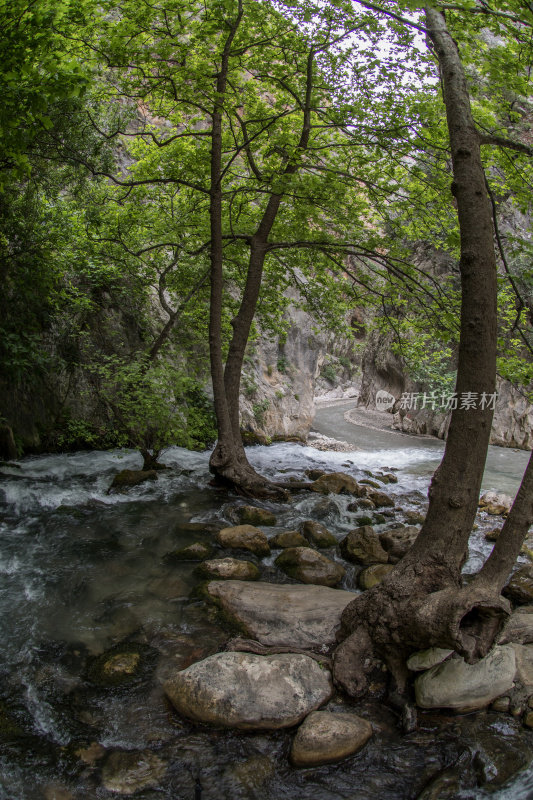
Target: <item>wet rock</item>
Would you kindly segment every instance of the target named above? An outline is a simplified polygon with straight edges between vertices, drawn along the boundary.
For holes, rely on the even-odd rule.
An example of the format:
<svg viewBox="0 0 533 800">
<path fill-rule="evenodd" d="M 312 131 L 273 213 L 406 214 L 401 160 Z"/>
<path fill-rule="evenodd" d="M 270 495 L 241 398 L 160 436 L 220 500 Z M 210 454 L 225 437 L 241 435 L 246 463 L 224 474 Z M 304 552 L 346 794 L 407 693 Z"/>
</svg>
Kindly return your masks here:
<svg viewBox="0 0 533 800">
<path fill-rule="evenodd" d="M 177 575 L 168 575 L 152 579 L 148 584 L 147 588 L 150 593 L 162 600 L 174 600 L 180 598 L 184 598 L 188 596 L 190 592 L 190 585 L 184 579 Z"/>
<path fill-rule="evenodd" d="M 513 575 L 502 591 L 503 595 L 509 598 L 514 602 L 520 604 L 524 604 L 533 602 L 533 565 L 528 565 L 519 568 Z"/>
<path fill-rule="evenodd" d="M 312 510 L 313 516 L 319 519 L 324 519 L 331 517 L 338 516 L 339 510 L 334 500 L 326 498 L 324 498 L 314 505 Z"/>
<path fill-rule="evenodd" d="M 84 763 L 91 766 L 106 755 L 106 749 L 99 743 L 95 741 L 84 747 L 80 747 L 74 751 L 75 755 Z"/>
<path fill-rule="evenodd" d="M 200 542 L 196 542 L 183 548 L 169 553 L 164 556 L 164 560 L 168 563 L 178 563 L 184 561 L 202 561 L 209 558 L 213 553 L 213 548 L 211 545 Z"/>
<path fill-rule="evenodd" d="M 441 663 L 449 657 L 455 651 L 436 647 L 432 647 L 425 650 L 416 652 L 411 655 L 407 662 L 408 669 L 415 672 L 427 670 Z"/>
<path fill-rule="evenodd" d="M 332 494 L 349 494 L 358 496 L 366 493 L 353 477 L 344 473 L 326 473 L 311 484 L 311 490 L 322 494 L 334 493 Z"/>
<path fill-rule="evenodd" d="M 258 507 L 246 505 L 232 507 L 227 514 L 232 520 L 241 524 L 269 526 L 276 525 L 276 516 L 270 511 L 266 509 Z"/>
<path fill-rule="evenodd" d="M 246 730 L 273 730 L 297 724 L 331 697 L 332 686 L 330 673 L 308 656 L 293 653 L 262 656 L 239 652 L 226 652 L 216 654 L 179 672 L 163 685 L 165 692 L 177 710 L 191 719 L 212 724 Z"/>
<path fill-rule="evenodd" d="M 16 460 L 18 456 L 16 444 L 14 438 L 13 432 L 10 426 L 4 423 L 0 424 L 0 459 L 7 462 Z"/>
<path fill-rule="evenodd" d="M 491 706 L 492 710 L 505 713 L 509 711 L 510 709 L 511 698 L 508 696 L 502 696 L 494 700 Z"/>
<path fill-rule="evenodd" d="M 109 491 L 121 491 L 141 484 L 148 481 L 154 481 L 158 479 L 158 475 L 156 470 L 131 470 L 125 469 L 116 474 L 114 477 L 111 485 Z"/>
<path fill-rule="evenodd" d="M 362 570 L 358 576 L 358 585 L 363 590 L 367 590 L 381 583 L 386 575 L 394 569 L 393 565 L 385 564 L 374 564 Z"/>
<path fill-rule="evenodd" d="M 319 548 L 325 548 L 334 547 L 336 544 L 336 539 L 324 525 L 319 522 L 312 520 L 306 520 L 300 526 L 300 531 L 309 543 Z"/>
<path fill-rule="evenodd" d="M 373 480 L 367 479 L 363 479 L 358 482 L 362 485 L 368 486 L 374 489 L 378 490 L 381 488 L 379 483 Z"/>
<path fill-rule="evenodd" d="M 285 531 L 276 535 L 269 540 L 269 544 L 271 548 L 282 549 L 296 547 L 304 547 L 308 546 L 308 540 L 299 532 L 295 530 L 291 531 Z"/>
<path fill-rule="evenodd" d="M 197 569 L 203 576 L 210 578 L 228 579 L 245 581 L 252 580 L 258 580 L 260 575 L 258 567 L 251 562 L 228 557 L 226 558 L 213 559 L 202 563 Z"/>
<path fill-rule="evenodd" d="M 315 481 L 322 477 L 322 476 L 326 474 L 324 470 L 316 469 L 308 469 L 306 470 L 305 471 L 305 475 L 311 479 L 313 481 Z"/>
<path fill-rule="evenodd" d="M 404 517 L 407 522 L 411 525 L 423 524 L 426 515 L 418 511 L 413 510 L 409 510 L 404 512 Z"/>
<path fill-rule="evenodd" d="M 372 725 L 366 720 L 352 713 L 336 713 L 325 711 L 315 711 L 308 716 L 299 728 L 293 741 L 290 757 L 293 765 L 298 767 L 319 766 L 325 764 L 337 762 L 348 756 L 355 754 L 363 747 L 372 735 Z"/>
<path fill-rule="evenodd" d="M 496 541 L 501 531 L 501 528 L 496 528 L 498 529 L 493 529 L 486 531 L 484 535 L 486 540 L 488 541 L 492 541 L 492 542 Z"/>
<path fill-rule="evenodd" d="M 398 482 L 398 477 L 394 473 L 388 472 L 390 473 L 379 473 L 375 476 L 381 481 L 388 484 L 392 483 L 394 484 Z"/>
<path fill-rule="evenodd" d="M 488 491 L 481 495 L 478 505 L 480 509 L 492 514 L 507 513 L 510 509 L 513 501 L 511 497 L 503 493 L 499 493 L 494 491 Z M 501 507 L 502 511 L 488 510 L 491 509 L 496 509 Z"/>
<path fill-rule="evenodd" d="M 526 727 L 531 728 L 533 729 L 533 711 L 528 711 L 525 715 L 523 719 L 523 722 Z"/>
<path fill-rule="evenodd" d="M 498 640 L 499 645 L 511 642 L 521 644 L 533 643 L 533 606 L 522 606 L 514 611 L 509 618 Z"/>
<path fill-rule="evenodd" d="M 349 512 L 356 512 L 362 509 L 372 510 L 376 508 L 374 504 L 369 498 L 363 497 L 357 500 L 352 502 L 346 507 Z"/>
<path fill-rule="evenodd" d="M 389 556 L 390 561 L 394 563 L 400 560 L 408 551 L 418 536 L 420 529 L 413 526 L 407 526 L 384 531 L 379 534 L 379 539 L 380 543 Z"/>
<path fill-rule="evenodd" d="M 360 527 L 370 526 L 373 522 L 373 518 L 368 516 L 362 516 L 360 517 L 355 519 L 354 522 Z"/>
<path fill-rule="evenodd" d="M 143 789 L 156 787 L 166 771 L 166 764 L 157 756 L 149 751 L 116 751 L 111 753 L 102 770 L 102 784 L 108 791 L 124 795 L 132 795 Z"/>
<path fill-rule="evenodd" d="M 508 510 L 506 506 L 502 505 L 490 504 L 486 506 L 483 506 L 481 510 L 490 515 L 495 516 L 502 516 L 507 514 Z"/>
<path fill-rule="evenodd" d="M 225 528 L 219 531 L 217 535 L 218 542 L 225 548 L 240 549 L 245 549 L 259 556 L 264 556 L 270 554 L 270 549 L 266 535 L 259 529 L 251 525 L 240 525 L 238 526 Z"/>
<path fill-rule="evenodd" d="M 376 563 L 388 563 L 388 555 L 381 545 L 379 538 L 371 526 L 365 526 L 350 532 L 340 543 L 340 548 L 342 556 L 346 559 L 353 562 L 368 565 Z"/>
<path fill-rule="evenodd" d="M 292 578 L 308 584 L 315 584 L 332 587 L 337 585 L 345 575 L 345 571 L 343 567 L 320 553 L 308 547 L 286 548 L 275 560 L 276 565 Z"/>
<path fill-rule="evenodd" d="M 232 778 L 238 782 L 248 792 L 250 797 L 260 797 L 259 792 L 263 791 L 265 783 L 274 777 L 276 769 L 273 759 L 266 755 L 254 755 L 242 762 L 232 765 L 228 769 Z"/>
<path fill-rule="evenodd" d="M 153 649 L 143 644 L 132 643 L 130 644 L 120 644 L 91 659 L 88 666 L 87 676 L 92 683 L 105 687 L 115 687 L 134 684 L 141 680 L 147 672 L 153 668 L 157 654 Z"/>
<path fill-rule="evenodd" d="M 206 586 L 207 594 L 217 602 L 227 614 L 245 630 L 247 635 L 266 645 L 287 646 L 320 650 L 334 643 L 336 633 L 340 625 L 340 616 L 346 605 L 357 596 L 350 592 L 313 585 L 279 585 L 260 582 L 252 583 L 229 581 L 225 582 L 211 582 Z"/>
<path fill-rule="evenodd" d="M 415 682 L 416 703 L 423 708 L 450 708 L 464 711 L 484 708 L 500 695 L 504 694 L 512 688 L 516 669 L 515 651 L 511 645 L 496 646 L 487 657 L 470 666 L 461 658 L 452 658 L 432 668 L 418 677 Z"/>
<path fill-rule="evenodd" d="M 394 507 L 394 502 L 390 496 L 383 492 L 379 491 L 372 491 L 368 493 L 369 500 L 370 498 L 377 508 L 386 507 Z"/>
</svg>

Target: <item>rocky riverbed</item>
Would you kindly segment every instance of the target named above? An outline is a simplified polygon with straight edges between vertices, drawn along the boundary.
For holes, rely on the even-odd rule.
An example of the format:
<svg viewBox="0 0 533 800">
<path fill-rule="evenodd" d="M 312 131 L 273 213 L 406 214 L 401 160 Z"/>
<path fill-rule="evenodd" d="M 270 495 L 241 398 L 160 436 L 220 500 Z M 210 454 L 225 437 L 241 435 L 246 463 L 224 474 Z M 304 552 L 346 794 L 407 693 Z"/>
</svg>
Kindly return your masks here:
<svg viewBox="0 0 533 800">
<path fill-rule="evenodd" d="M 2 650 L 0 711 L 1 785 L 6 800 L 80 800 L 134 795 L 145 800 L 160 798 L 341 798 L 526 797 L 516 776 L 530 763 L 532 746 L 530 697 L 533 693 L 533 578 L 527 551 L 510 593 L 516 609 L 497 649 L 481 666 L 468 667 L 448 652 L 418 654 L 410 666 L 420 708 L 418 730 L 402 737 L 395 714 L 384 702 L 388 674 L 377 663 L 371 696 L 356 705 L 332 689 L 328 658 L 342 610 L 355 593 L 381 578 L 415 537 L 427 507 L 420 477 L 414 479 L 405 468 L 417 457 L 402 451 L 328 453 L 294 443 L 249 449 L 256 466 L 272 476 L 301 478 L 306 469 L 316 491 L 295 493 L 287 504 L 248 503 L 207 488 L 207 455 L 173 449 L 165 455 L 171 468 L 154 479 L 119 493 L 106 494 L 116 472 L 138 467 L 138 456 L 128 453 L 90 453 L 28 459 L 2 472 L 1 553 Z M 488 552 L 506 509 L 492 501 L 479 513 L 466 572 L 475 572 Z"/>
</svg>

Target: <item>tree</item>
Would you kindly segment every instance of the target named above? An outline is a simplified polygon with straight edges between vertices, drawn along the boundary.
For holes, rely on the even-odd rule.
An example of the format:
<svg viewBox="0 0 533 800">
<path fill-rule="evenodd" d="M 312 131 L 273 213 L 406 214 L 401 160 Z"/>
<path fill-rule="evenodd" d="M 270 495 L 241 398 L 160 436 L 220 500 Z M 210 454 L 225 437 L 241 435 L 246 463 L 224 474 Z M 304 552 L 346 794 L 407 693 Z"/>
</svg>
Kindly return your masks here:
<svg viewBox="0 0 533 800">
<path fill-rule="evenodd" d="M 474 413 L 460 407 L 453 411 L 444 457 L 430 484 L 428 514 L 414 546 L 379 586 L 363 594 L 346 607 L 342 620 L 344 640 L 335 651 L 334 678 L 354 697 L 366 692 L 367 672 L 371 654 L 377 651 L 389 665 L 399 694 L 405 696 L 407 673 L 405 661 L 411 651 L 434 645 L 453 648 L 471 664 L 488 653 L 509 611 L 509 603 L 499 596 L 533 518 L 531 460 L 497 547 L 475 580 L 463 587 L 460 576 L 476 511 L 490 433 L 492 412 L 488 405 Z M 497 340 L 497 285 L 491 209 L 481 157 L 481 139 L 472 114 L 468 89 L 459 52 L 439 7 L 425 7 L 425 30 L 438 60 L 449 134 L 453 171 L 452 193 L 456 200 L 460 231 L 461 325 L 456 390 L 459 394 L 470 391 L 486 397 L 495 391 Z"/>
</svg>

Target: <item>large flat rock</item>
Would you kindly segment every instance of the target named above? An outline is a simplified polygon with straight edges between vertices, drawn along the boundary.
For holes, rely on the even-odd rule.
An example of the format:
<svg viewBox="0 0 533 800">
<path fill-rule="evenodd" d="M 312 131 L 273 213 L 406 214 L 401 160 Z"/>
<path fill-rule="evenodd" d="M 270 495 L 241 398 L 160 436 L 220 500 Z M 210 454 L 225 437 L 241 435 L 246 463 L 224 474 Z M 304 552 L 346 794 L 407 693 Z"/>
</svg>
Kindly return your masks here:
<svg viewBox="0 0 533 800">
<path fill-rule="evenodd" d="M 250 583 L 230 581 L 212 581 L 207 586 L 207 593 L 220 604 L 225 612 L 246 629 L 247 635 L 266 645 L 287 646 L 305 649 L 319 649 L 323 646 L 333 644 L 335 640 L 335 634 L 340 625 L 340 616 L 347 604 L 357 596 L 353 593 L 317 585 L 281 585 L 262 582 Z"/>
<path fill-rule="evenodd" d="M 303 654 L 278 654 L 266 656 L 237 652 L 217 653 L 173 675 L 164 685 L 165 692 L 177 710 L 191 719 L 212 724 L 246 730 L 261 729 L 269 730 L 293 726 L 301 721 L 311 712 L 317 709 L 331 697 L 333 691 L 330 671 L 321 668 L 317 661 Z"/>
</svg>

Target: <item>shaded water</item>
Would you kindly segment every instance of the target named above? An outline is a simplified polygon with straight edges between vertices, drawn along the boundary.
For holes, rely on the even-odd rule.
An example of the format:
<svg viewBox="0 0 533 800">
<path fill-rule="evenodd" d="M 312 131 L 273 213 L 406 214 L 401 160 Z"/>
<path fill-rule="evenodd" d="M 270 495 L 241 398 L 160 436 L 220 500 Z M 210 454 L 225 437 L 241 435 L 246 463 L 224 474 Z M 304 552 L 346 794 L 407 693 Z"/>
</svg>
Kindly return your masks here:
<svg viewBox="0 0 533 800">
<path fill-rule="evenodd" d="M 321 800 L 417 797 L 428 783 L 447 771 L 457 793 L 434 797 L 481 797 L 529 762 L 531 741 L 514 719 L 490 712 L 476 718 L 423 714 L 418 732 L 401 738 L 393 713 L 373 702 L 358 705 L 355 710 L 373 721 L 377 732 L 363 752 L 335 766 L 301 770 L 291 769 L 287 757 L 293 732 L 238 734 L 190 724 L 177 716 L 167 705 L 160 685 L 172 672 L 222 648 L 228 636 L 210 608 L 190 593 L 198 583 L 192 563 L 169 562 L 165 555 L 194 541 L 213 542 L 215 528 L 229 523 L 228 510 L 235 499 L 208 487 L 208 456 L 173 448 L 164 455 L 171 468 L 156 481 L 120 494 L 106 494 L 116 470 L 141 466 L 137 454 L 121 451 L 44 456 L 24 459 L 18 468 L 3 469 L 0 484 L 0 794 L 1 800 L 86 800 L 121 796 L 107 789 L 101 779 L 116 753 L 151 754 L 162 761 L 163 771 L 154 784 L 135 795 L 143 800 L 213 800 L 217 798 L 315 798 Z M 353 453 L 324 453 L 292 443 L 249 449 L 250 458 L 260 471 L 278 477 L 300 476 L 307 466 L 346 471 L 358 478 L 378 467 L 396 468 L 400 483 L 386 488 L 404 509 L 424 507 L 428 476 L 416 473 L 428 450 L 420 440 L 416 446 L 371 448 Z M 284 506 L 269 504 L 279 522 L 268 534 L 295 527 L 304 518 L 320 518 L 339 539 L 354 526 L 354 514 L 347 511 L 348 497 L 324 498 L 301 493 Z M 146 667 L 135 682 L 116 688 L 102 687 L 91 679 L 91 666 L 101 652 L 123 644 L 140 648 Z M 495 796 L 525 799 L 533 789 L 530 774 Z M 468 569 L 473 572 L 488 552 L 481 530 L 474 540 Z M 263 580 L 289 581 L 276 569 L 272 556 L 260 563 Z M 354 569 L 348 568 L 344 588 L 355 589 Z M 473 753 L 481 748 L 486 762 L 476 767 Z"/>
</svg>

